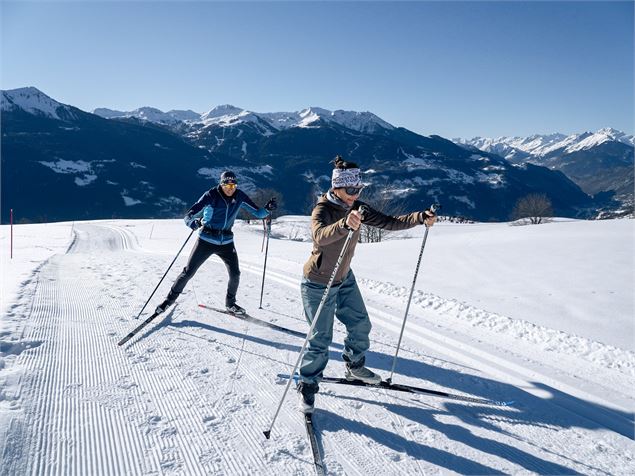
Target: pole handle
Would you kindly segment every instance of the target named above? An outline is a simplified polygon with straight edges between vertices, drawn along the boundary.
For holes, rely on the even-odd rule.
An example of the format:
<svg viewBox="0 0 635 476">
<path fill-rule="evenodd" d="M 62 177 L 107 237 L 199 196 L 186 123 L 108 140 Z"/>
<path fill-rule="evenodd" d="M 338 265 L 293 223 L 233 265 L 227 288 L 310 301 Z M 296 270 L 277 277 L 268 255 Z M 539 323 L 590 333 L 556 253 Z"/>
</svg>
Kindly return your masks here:
<svg viewBox="0 0 635 476">
<path fill-rule="evenodd" d="M 260 298 L 259 309 L 262 309 L 262 303 L 264 291 L 265 276 L 266 272 L 268 252 L 269 240 L 271 228 L 271 220 L 266 221 L 266 244 L 265 255 L 264 259 L 263 272 Z"/>
</svg>

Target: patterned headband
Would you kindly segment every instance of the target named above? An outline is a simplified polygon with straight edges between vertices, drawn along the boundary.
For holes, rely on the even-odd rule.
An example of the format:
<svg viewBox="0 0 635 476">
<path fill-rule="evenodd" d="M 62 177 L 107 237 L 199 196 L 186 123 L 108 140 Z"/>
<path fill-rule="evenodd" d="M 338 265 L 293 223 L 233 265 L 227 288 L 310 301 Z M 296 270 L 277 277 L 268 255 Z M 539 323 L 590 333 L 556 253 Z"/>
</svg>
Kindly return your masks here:
<svg viewBox="0 0 635 476">
<path fill-rule="evenodd" d="M 333 169 L 332 176 L 332 188 L 354 187 L 358 187 L 362 185 L 361 176 L 361 172 L 359 168 L 343 169 L 339 169 L 335 168 L 337 169 Z"/>
</svg>

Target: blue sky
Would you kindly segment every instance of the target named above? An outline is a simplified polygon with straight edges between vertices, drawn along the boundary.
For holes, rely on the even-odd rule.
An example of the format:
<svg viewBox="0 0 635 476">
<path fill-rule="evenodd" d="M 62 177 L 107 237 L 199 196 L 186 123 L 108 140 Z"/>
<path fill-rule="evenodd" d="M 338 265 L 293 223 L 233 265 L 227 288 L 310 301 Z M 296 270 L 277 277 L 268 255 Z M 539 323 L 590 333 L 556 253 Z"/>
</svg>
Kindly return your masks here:
<svg viewBox="0 0 635 476">
<path fill-rule="evenodd" d="M 448 138 L 560 132 L 569 133 L 612 127 L 634 133 L 633 50 L 633 2 L 235 2 L 2 2 L 2 7 L 1 89 L 35 86 L 58 101 L 89 111 L 101 106 L 125 111 L 143 106 L 204 112 L 219 104 L 231 104 L 258 112 L 295 111 L 309 106 L 373 112 L 391 123 L 425 135 L 438 134 Z"/>
</svg>

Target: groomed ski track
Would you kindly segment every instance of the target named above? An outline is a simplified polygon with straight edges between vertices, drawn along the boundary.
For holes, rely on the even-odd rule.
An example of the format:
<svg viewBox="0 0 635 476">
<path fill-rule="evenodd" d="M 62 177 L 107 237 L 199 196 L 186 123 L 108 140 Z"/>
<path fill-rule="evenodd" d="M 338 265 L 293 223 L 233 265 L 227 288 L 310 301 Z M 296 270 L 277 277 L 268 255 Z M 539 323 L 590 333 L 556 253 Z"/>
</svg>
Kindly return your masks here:
<svg viewBox="0 0 635 476">
<path fill-rule="evenodd" d="M 261 433 L 268 427 L 284 387 L 276 374 L 290 371 L 302 343 L 300 338 L 197 307 L 197 303 L 222 304 L 227 278 L 223 264 L 215 258 L 204 265 L 175 306 L 119 349 L 115 343 L 139 323 L 134 317 L 173 257 L 144 250 L 135 235 L 124 227 L 103 223 L 74 225 L 75 237 L 66 254 L 54 256 L 36 271 L 7 317 L 19 327 L 17 335 L 3 336 L 2 355 L 15 355 L 11 365 L 19 382 L 17 394 L 2 393 L 0 403 L 9 403 L 13 412 L 4 438 L 0 474 L 313 474 L 313 462 L 294 391 L 290 393 L 268 442 Z M 427 397 L 406 397 L 376 390 L 322 386 L 314 419 L 319 430 L 327 473 L 359 475 L 410 474 L 611 474 L 615 458 L 632 458 L 632 415 L 623 409 L 633 404 L 626 384 L 633 380 L 610 372 L 602 382 L 582 380 L 509 343 L 492 344 L 471 327 L 444 327 L 442 310 L 414 304 L 393 381 L 495 399 L 514 400 L 516 407 L 500 409 Z M 239 250 L 242 268 L 240 302 L 254 316 L 303 333 L 308 327 L 301 317 L 298 283 L 300 277 L 269 259 L 263 311 L 258 309 L 262 265 L 259 255 Z M 360 281 L 374 326 L 368 364 L 388 378 L 406 299 L 381 295 L 384 284 Z M 337 325 L 327 374 L 341 375 L 342 328 Z M 188 245 L 145 312 L 161 299 L 188 257 Z"/>
</svg>

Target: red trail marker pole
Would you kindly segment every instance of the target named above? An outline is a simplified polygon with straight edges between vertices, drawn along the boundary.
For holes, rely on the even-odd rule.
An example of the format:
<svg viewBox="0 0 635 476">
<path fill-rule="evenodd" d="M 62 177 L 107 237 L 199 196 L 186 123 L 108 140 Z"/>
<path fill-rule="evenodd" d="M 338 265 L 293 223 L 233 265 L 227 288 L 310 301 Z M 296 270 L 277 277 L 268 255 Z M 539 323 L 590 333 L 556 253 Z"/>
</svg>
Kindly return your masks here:
<svg viewBox="0 0 635 476">
<path fill-rule="evenodd" d="M 10 259 L 12 259 L 13 255 L 13 209 L 10 209 Z"/>
</svg>

